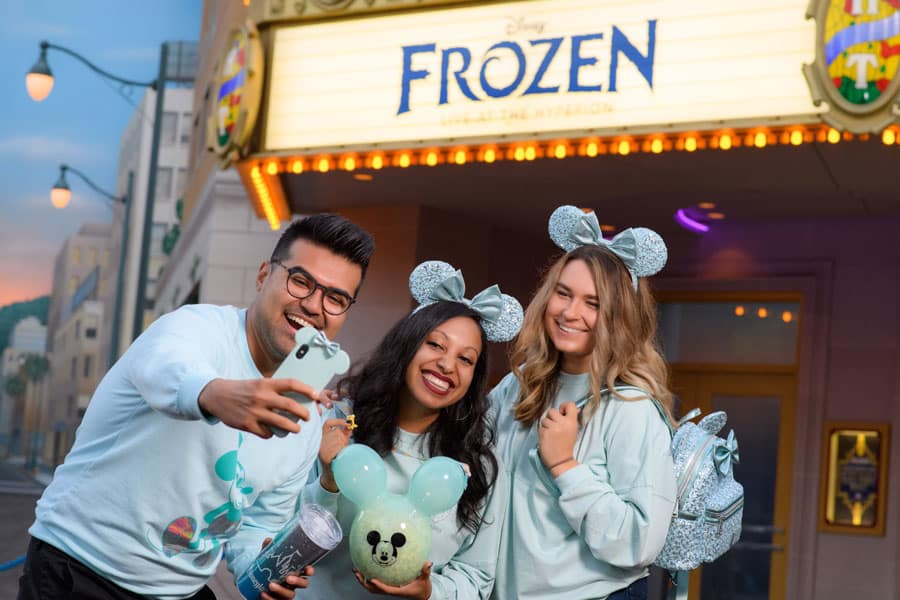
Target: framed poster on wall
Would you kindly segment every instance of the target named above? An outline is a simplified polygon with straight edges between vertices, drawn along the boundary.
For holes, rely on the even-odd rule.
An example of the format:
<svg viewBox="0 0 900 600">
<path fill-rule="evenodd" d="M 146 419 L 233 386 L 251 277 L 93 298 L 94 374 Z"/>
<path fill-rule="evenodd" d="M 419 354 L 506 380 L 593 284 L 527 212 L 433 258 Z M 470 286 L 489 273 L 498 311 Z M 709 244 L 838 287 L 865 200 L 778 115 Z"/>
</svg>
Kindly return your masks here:
<svg viewBox="0 0 900 600">
<path fill-rule="evenodd" d="M 880 423 L 826 422 L 824 428 L 820 496 L 820 507 L 819 530 L 827 532 L 884 536 L 889 452 L 889 424 Z"/>
</svg>

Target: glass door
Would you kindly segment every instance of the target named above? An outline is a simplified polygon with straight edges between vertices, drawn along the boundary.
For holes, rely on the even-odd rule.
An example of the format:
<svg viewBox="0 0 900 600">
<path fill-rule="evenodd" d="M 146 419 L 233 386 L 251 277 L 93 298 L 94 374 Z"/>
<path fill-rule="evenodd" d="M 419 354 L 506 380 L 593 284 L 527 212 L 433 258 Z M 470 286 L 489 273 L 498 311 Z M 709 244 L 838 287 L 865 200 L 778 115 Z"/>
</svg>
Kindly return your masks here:
<svg viewBox="0 0 900 600">
<path fill-rule="evenodd" d="M 735 468 L 735 477 L 745 487 L 745 501 L 741 539 L 735 547 L 716 561 L 691 574 L 691 597 L 706 600 L 783 600 L 785 592 L 787 545 L 789 522 L 795 400 L 795 376 L 787 374 L 745 374 L 681 372 L 676 371 L 674 376 L 684 412 L 698 406 L 705 414 L 720 410 L 727 412 L 728 422 L 722 434 L 733 428 L 739 443 L 740 463 Z"/>
</svg>

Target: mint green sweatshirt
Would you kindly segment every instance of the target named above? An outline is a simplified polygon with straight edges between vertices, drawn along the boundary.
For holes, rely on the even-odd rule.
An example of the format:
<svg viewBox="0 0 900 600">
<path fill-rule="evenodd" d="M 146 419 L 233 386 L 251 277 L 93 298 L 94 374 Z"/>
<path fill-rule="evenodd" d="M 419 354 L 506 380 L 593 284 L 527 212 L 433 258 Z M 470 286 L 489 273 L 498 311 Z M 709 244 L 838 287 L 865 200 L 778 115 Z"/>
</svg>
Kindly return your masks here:
<svg viewBox="0 0 900 600">
<path fill-rule="evenodd" d="M 157 320 L 132 345 L 100 382 L 77 432 L 75 444 L 39 500 L 30 533 L 70 555 L 115 584 L 151 598 L 170 599 L 189 597 L 198 591 L 215 572 L 223 552 L 233 573 L 241 574 L 260 550 L 264 538 L 273 536 L 293 515 L 296 501 L 316 457 L 321 438 L 321 421 L 315 410 L 298 434 L 265 440 L 204 418 L 197 403 L 199 392 L 212 378 L 253 379 L 261 377 L 250 355 L 245 332 L 246 311 L 232 307 L 197 305 L 183 307 Z"/>
<path fill-rule="evenodd" d="M 494 597 L 498 600 L 603 599 L 644 576 L 663 545 L 673 511 L 676 485 L 670 449 L 670 434 L 650 399 L 624 401 L 616 398 L 602 402 L 595 414 L 579 431 L 574 457 L 581 463 L 554 480 L 547 471 L 547 484 L 539 477 L 529 453 L 538 443 L 538 424 L 524 430 L 511 413 L 520 387 L 511 373 L 489 394 L 497 414 L 497 454 L 511 472 L 510 504 L 503 532 Z M 583 398 L 589 390 L 588 374 L 572 375 L 560 373 L 554 407 Z"/>
</svg>

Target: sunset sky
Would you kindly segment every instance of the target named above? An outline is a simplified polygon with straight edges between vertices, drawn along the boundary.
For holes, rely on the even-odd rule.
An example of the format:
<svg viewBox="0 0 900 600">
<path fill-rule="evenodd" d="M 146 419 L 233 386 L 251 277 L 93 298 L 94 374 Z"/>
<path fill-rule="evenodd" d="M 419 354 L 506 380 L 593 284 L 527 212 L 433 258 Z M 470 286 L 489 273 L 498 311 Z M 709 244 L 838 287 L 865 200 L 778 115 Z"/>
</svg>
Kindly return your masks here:
<svg viewBox="0 0 900 600">
<path fill-rule="evenodd" d="M 144 90 L 122 90 L 90 71 L 87 67 L 59 51 L 50 50 L 47 59 L 56 81 L 51 95 L 40 104 L 31 100 L 25 90 L 25 75 L 38 58 L 41 39 L 72 49 L 106 70 L 127 79 L 150 81 L 157 75 L 160 43 L 167 40 L 198 40 L 202 5 L 201 0 L 88 0 L 77 2 L 30 0 L 4 3 L 4 17 L 0 25 L 0 78 L 4 95 L 0 117 L 0 243 L 0 306 L 50 293 L 54 259 L 64 240 L 84 223 L 111 221 L 112 210 L 89 188 L 74 177 L 68 178 L 73 192 L 71 204 L 64 210 L 53 209 L 48 194 L 58 175 L 59 164 L 65 162 L 82 171 L 103 188 L 114 192 L 120 136 Z"/>
</svg>

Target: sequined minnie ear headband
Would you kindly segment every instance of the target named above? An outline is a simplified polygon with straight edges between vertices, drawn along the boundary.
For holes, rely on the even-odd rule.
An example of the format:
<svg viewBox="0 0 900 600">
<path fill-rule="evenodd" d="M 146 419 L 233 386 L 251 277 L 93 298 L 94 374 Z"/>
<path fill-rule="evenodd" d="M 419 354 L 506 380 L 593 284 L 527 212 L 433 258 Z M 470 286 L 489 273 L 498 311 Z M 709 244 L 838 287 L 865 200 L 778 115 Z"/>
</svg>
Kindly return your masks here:
<svg viewBox="0 0 900 600">
<path fill-rule="evenodd" d="M 448 301 L 462 303 L 480 315 L 481 326 L 488 340 L 494 342 L 504 342 L 510 340 L 516 336 L 523 322 L 523 310 L 521 304 L 513 297 L 502 293 L 497 285 L 493 285 L 478 293 L 470 300 L 465 298 L 465 284 L 461 271 L 454 269 L 450 264 L 440 261 L 426 261 L 417 266 L 410 275 L 409 284 L 412 296 L 420 305 L 419 309 L 439 301 Z"/>
<path fill-rule="evenodd" d="M 646 228 L 629 228 L 619 233 L 610 240 L 604 239 L 595 212 L 586 213 L 575 206 L 568 205 L 557 208 L 552 214 L 549 221 L 549 234 L 554 243 L 567 252 L 584 245 L 591 245 L 604 247 L 621 259 L 631 275 L 635 290 L 638 290 L 638 278 L 655 275 L 665 266 L 667 258 L 667 248 L 663 240 L 656 232 Z"/>
</svg>

